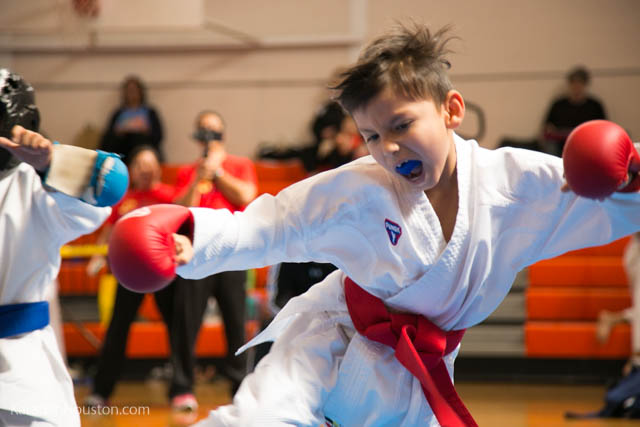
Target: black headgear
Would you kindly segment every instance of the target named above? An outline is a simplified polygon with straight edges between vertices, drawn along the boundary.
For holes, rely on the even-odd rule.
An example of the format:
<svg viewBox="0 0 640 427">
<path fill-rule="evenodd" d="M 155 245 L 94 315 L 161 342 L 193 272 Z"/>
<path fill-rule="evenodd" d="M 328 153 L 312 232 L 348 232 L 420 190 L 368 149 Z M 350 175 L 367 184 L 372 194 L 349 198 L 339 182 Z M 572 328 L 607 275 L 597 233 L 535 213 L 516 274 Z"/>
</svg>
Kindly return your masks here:
<svg viewBox="0 0 640 427">
<path fill-rule="evenodd" d="M 7 69 L 2 68 L 0 71 L 0 136 L 11 138 L 11 130 L 15 125 L 19 125 L 29 130 L 38 132 L 40 120 L 39 112 L 35 104 L 34 91 L 32 87 L 17 74 L 13 73 Z M 20 161 L 4 148 L 0 148 L 0 171 L 15 167 Z"/>
</svg>

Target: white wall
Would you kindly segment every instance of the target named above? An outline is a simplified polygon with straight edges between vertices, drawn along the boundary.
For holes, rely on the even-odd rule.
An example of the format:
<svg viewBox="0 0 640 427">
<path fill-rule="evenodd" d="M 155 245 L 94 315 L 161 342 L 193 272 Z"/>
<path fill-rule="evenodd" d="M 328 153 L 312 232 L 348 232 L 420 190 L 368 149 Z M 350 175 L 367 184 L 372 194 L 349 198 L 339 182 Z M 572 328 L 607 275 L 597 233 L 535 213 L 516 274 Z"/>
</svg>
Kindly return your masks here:
<svg viewBox="0 0 640 427">
<path fill-rule="evenodd" d="M 640 140 L 640 53 L 640 36 L 636 22 L 640 16 L 640 2 L 633 0 L 546 0 L 532 1 L 498 0 L 445 2 L 432 0 L 311 0 L 229 1 L 103 0 L 100 18 L 92 21 L 75 16 L 67 0 L 34 0 L 27 2 L 0 0 L 0 66 L 10 66 L 34 85 L 43 118 L 43 129 L 51 136 L 62 141 L 74 141 L 86 126 L 103 127 L 111 110 L 117 106 L 119 81 L 129 73 L 139 74 L 148 82 L 150 102 L 158 108 L 165 122 L 165 148 L 170 162 L 185 162 L 197 155 L 196 147 L 188 138 L 196 111 L 211 107 L 225 114 L 228 124 L 230 152 L 251 156 L 260 142 L 300 143 L 309 139 L 308 126 L 312 114 L 326 96 L 325 79 L 338 67 L 351 62 L 361 43 L 387 30 L 394 21 L 411 19 L 428 23 L 435 28 L 451 22 L 461 39 L 454 44 L 452 79 L 466 99 L 482 106 L 487 116 L 487 133 L 481 144 L 492 147 L 505 135 L 526 138 L 535 136 L 549 102 L 563 87 L 565 72 L 575 64 L 584 64 L 593 70 L 592 92 L 603 100 L 612 120 L 618 122 Z M 473 131 L 474 121 L 471 117 L 466 130 Z"/>
</svg>

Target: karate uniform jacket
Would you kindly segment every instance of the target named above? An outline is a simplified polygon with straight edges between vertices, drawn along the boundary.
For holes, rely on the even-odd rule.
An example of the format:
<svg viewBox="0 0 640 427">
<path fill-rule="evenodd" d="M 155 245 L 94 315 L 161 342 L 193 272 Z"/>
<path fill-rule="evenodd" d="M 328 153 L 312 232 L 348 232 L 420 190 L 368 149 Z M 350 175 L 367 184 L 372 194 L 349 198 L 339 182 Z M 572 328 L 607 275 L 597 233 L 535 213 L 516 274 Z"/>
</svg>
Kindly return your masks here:
<svg viewBox="0 0 640 427">
<path fill-rule="evenodd" d="M 579 248 L 605 244 L 640 229 L 640 194 L 616 193 L 601 203 L 559 190 L 563 184 L 562 160 L 546 154 L 514 148 L 494 150 L 483 149 L 474 141 L 467 141 L 455 136 L 459 193 L 458 210 L 451 241 L 445 242 L 438 218 L 425 193 L 410 187 L 400 175 L 389 173 L 368 156 L 290 186 L 276 196 L 262 195 L 240 213 L 192 208 L 195 220 L 194 259 L 177 270 L 183 277 L 198 278 L 222 271 L 252 268 L 284 262 L 329 262 L 340 268 L 305 294 L 290 301 L 263 334 L 250 344 L 276 338 L 271 351 L 242 385 L 232 405 L 216 409 L 202 425 L 293 425 L 314 426 L 328 418 L 340 426 L 438 425 L 418 382 L 393 356 L 393 349 L 371 341 L 355 333 L 344 302 L 343 281 L 346 275 L 367 291 L 383 300 L 389 308 L 423 315 L 445 331 L 468 328 L 487 318 L 507 295 L 516 273 L 530 264 Z M 444 358 L 452 376 L 456 350 Z"/>
<path fill-rule="evenodd" d="M 40 178 L 30 165 L 23 163 L 15 168 L 0 173 L 0 305 L 45 301 L 48 290 L 58 275 L 61 261 L 60 250 L 62 245 L 98 228 L 109 215 L 112 208 L 98 208 L 58 192 L 47 192 L 43 187 Z M 61 355 L 52 326 L 48 325 L 44 328 L 23 334 L 0 339 L 0 409 L 41 418 L 53 424 L 67 427 L 80 425 L 71 379 Z"/>
</svg>

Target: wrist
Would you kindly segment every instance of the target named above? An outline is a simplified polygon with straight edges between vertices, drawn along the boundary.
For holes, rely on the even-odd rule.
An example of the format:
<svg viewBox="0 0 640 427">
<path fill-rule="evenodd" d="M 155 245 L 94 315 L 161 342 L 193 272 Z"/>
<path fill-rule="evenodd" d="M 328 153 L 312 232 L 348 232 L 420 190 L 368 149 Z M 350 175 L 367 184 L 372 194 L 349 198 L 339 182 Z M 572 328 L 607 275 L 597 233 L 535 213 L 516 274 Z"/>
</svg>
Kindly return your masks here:
<svg viewBox="0 0 640 427">
<path fill-rule="evenodd" d="M 38 169 L 34 168 L 37 174 L 40 178 L 43 183 L 45 183 L 48 175 L 49 169 L 50 168 L 49 165 L 51 164 L 47 164 L 43 169 Z"/>
<path fill-rule="evenodd" d="M 221 168 L 216 169 L 213 174 L 213 179 L 216 180 L 224 176 L 225 174 L 225 173 L 224 169 L 220 167 Z"/>
<path fill-rule="evenodd" d="M 43 183 L 47 182 L 46 181 L 53 157 L 53 146 L 61 144 L 57 141 L 53 141 L 49 146 L 50 148 L 46 162 L 46 163 L 37 167 L 33 166 L 36 172 L 40 177 Z"/>
</svg>

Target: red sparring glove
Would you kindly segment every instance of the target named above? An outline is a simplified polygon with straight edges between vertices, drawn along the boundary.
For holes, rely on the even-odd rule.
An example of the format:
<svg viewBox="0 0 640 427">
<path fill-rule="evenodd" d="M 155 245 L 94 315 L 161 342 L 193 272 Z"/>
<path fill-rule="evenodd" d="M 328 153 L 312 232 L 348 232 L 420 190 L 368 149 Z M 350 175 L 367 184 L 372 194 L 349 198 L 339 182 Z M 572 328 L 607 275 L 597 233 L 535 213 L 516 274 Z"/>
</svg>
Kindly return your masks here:
<svg viewBox="0 0 640 427">
<path fill-rule="evenodd" d="M 154 292 L 168 285 L 176 277 L 175 247 L 173 233 L 183 234 L 193 240 L 193 234 L 194 224 L 192 215 L 188 208 L 178 205 L 160 204 L 137 209 L 124 216 L 115 223 L 110 237 L 109 244 L 108 258 L 111 270 L 118 281 L 126 288 L 135 292 Z"/>
<path fill-rule="evenodd" d="M 634 192 L 640 190 L 640 180 L 637 175 L 640 170 L 640 157 L 627 133 L 617 124 L 604 120 L 593 120 L 580 125 L 573 130 L 568 137 L 563 152 L 563 157 L 565 177 L 571 190 L 581 196 L 594 199 L 601 199 L 609 196 L 615 192 Z"/>
</svg>

